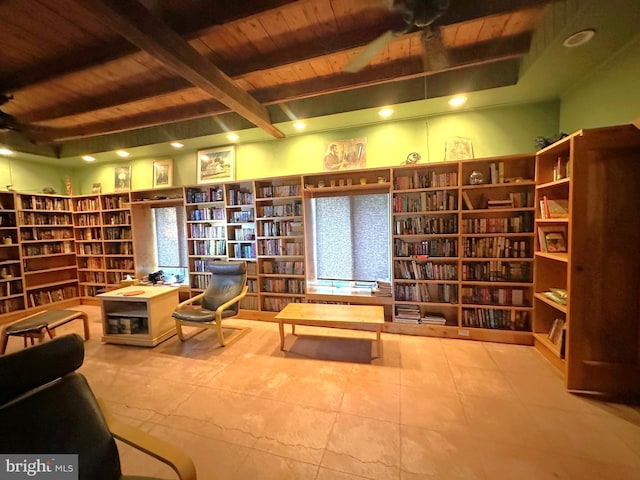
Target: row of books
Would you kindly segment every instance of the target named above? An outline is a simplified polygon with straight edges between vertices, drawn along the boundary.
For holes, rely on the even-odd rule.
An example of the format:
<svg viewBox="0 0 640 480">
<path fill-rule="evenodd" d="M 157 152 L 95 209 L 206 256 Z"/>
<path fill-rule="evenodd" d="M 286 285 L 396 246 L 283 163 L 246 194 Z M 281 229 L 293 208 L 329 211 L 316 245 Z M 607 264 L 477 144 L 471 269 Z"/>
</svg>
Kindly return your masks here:
<svg viewBox="0 0 640 480">
<path fill-rule="evenodd" d="M 189 220 L 192 221 L 221 220 L 225 220 L 225 210 L 222 208 L 210 207 L 205 208 L 189 210 Z"/>
<path fill-rule="evenodd" d="M 411 175 L 402 176 L 398 176 L 393 180 L 395 190 L 401 190 L 427 188 L 433 188 L 457 186 L 458 184 L 458 177 L 457 172 L 444 172 L 440 173 L 433 171 L 425 173 L 418 173 L 418 171 L 414 171 Z"/>
<path fill-rule="evenodd" d="M 373 286 L 371 292 L 373 296 L 384 297 L 392 297 L 392 286 L 391 282 L 386 281 L 382 280 L 377 280 Z"/>
<path fill-rule="evenodd" d="M 301 294 L 305 293 L 305 280 L 299 279 L 271 278 L 262 280 L 262 291 L 269 293 L 280 293 Z"/>
<path fill-rule="evenodd" d="M 289 274 L 300 275 L 304 274 L 304 261 L 273 261 L 265 260 L 261 262 L 261 267 L 262 273 L 267 274 Z"/>
<path fill-rule="evenodd" d="M 271 217 L 279 217 L 302 216 L 302 201 L 295 201 L 284 204 L 274 205 L 267 205 L 260 207 L 258 211 L 260 217 L 268 218 Z"/>
<path fill-rule="evenodd" d="M 410 301 L 428 303 L 426 302 L 445 303 L 456 303 L 458 294 L 457 285 L 453 284 L 444 284 L 430 285 L 422 283 L 414 284 L 396 284 L 394 289 L 396 301 Z"/>
<path fill-rule="evenodd" d="M 299 184 L 293 184 L 295 185 L 267 186 L 257 187 L 257 193 L 258 197 L 263 198 L 282 197 L 291 196 L 295 196 L 300 194 L 300 188 L 301 188 Z"/>
<path fill-rule="evenodd" d="M 20 209 L 31 210 L 62 211 L 71 211 L 72 207 L 70 198 L 61 198 L 51 197 L 35 196 L 19 195 Z"/>
<path fill-rule="evenodd" d="M 301 241 L 286 241 L 282 238 L 276 239 L 264 239 L 258 241 L 258 255 L 281 255 L 298 256 L 304 254 L 304 243 Z"/>
<path fill-rule="evenodd" d="M 515 216 L 492 218 L 466 218 L 462 220 L 462 233 L 525 233 L 533 231 L 533 215 L 529 212 L 522 212 Z"/>
<path fill-rule="evenodd" d="M 29 306 L 32 307 L 48 304 L 64 300 L 66 298 L 72 298 L 77 296 L 77 286 L 74 285 L 61 288 L 37 291 L 29 293 Z"/>
<path fill-rule="evenodd" d="M 465 308 L 462 311 L 462 325 L 468 327 L 509 330 L 524 331 L 529 331 L 529 312 L 525 310 L 511 310 L 484 308 L 477 308 L 473 309 Z"/>
<path fill-rule="evenodd" d="M 442 325 L 446 325 L 446 319 L 443 315 L 436 313 L 425 312 L 425 315 L 421 314 L 419 306 L 415 305 L 398 305 L 396 309 L 393 321 L 398 323 L 421 324 Z"/>
<path fill-rule="evenodd" d="M 19 215 L 19 221 L 22 226 L 37 225 L 46 225 L 69 226 L 73 226 L 72 218 L 70 214 L 44 214 L 20 212 Z"/>
<path fill-rule="evenodd" d="M 458 277 L 458 271 L 457 264 L 426 262 L 421 262 L 414 260 L 404 260 L 394 262 L 394 272 L 395 278 L 403 279 L 424 280 L 456 280 Z"/>
<path fill-rule="evenodd" d="M 220 188 L 213 187 L 208 189 L 198 189 L 188 188 L 186 192 L 186 203 L 202 203 L 214 201 L 223 201 L 223 190 Z"/>
<path fill-rule="evenodd" d="M 402 219 L 396 219 L 394 223 L 394 234 L 399 235 L 424 234 L 455 234 L 458 232 L 457 219 L 457 215 L 448 215 L 430 216 L 422 215 L 420 216 L 410 217 Z"/>
<path fill-rule="evenodd" d="M 426 256 L 424 257 L 457 257 L 457 239 L 453 238 L 439 238 L 428 241 L 414 242 L 408 242 L 398 239 L 394 239 L 394 256 L 399 257 Z"/>
<path fill-rule="evenodd" d="M 508 288 L 486 287 L 475 286 L 473 287 L 461 287 L 461 294 L 463 303 L 474 304 L 482 304 L 522 306 L 526 303 L 530 307 L 530 299 L 525 299 L 525 290 L 518 288 Z"/>
<path fill-rule="evenodd" d="M 288 303 L 302 303 L 302 298 L 298 297 L 285 298 L 281 297 L 263 297 L 262 302 L 262 310 L 267 311 L 271 311 L 278 312 L 284 308 Z"/>
<path fill-rule="evenodd" d="M 304 234 L 303 223 L 298 221 L 268 221 L 260 223 L 261 235 L 264 236 L 289 236 L 302 235 Z"/>
<path fill-rule="evenodd" d="M 532 268 L 530 262 L 506 261 L 487 261 L 483 262 L 463 263 L 462 268 L 462 279 L 466 281 L 527 282 L 531 281 Z"/>
<path fill-rule="evenodd" d="M 468 258 L 526 258 L 530 256 L 531 251 L 530 240 L 521 240 L 508 238 L 503 236 L 498 237 L 468 238 L 463 239 L 463 248 L 464 256 Z"/>
<path fill-rule="evenodd" d="M 444 191 L 428 192 L 423 191 L 415 194 L 394 194 L 393 205 L 393 213 L 407 213 L 436 211 L 448 211 L 457 210 L 457 193 Z"/>
</svg>

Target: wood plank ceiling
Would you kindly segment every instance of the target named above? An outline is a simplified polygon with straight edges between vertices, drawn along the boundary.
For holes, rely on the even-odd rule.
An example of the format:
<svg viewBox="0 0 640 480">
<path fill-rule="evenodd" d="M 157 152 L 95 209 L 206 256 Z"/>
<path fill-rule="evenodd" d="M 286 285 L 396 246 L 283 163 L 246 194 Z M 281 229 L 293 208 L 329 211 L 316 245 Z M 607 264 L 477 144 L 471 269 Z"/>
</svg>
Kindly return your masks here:
<svg viewBox="0 0 640 480">
<path fill-rule="evenodd" d="M 447 0 L 406 0 L 389 9 L 389 0 L 254 0 L 250 2 L 197 0 L 29 0 L 4 0 L 0 2 L 0 45 L 0 93 L 10 98 L 1 108 L 0 136 L 19 135 L 36 144 L 55 145 L 58 153 L 75 140 L 119 134 L 144 128 L 166 126 L 208 117 L 235 118 L 235 126 L 258 126 L 276 138 L 284 136 L 273 123 L 289 119 L 282 112 L 303 104 L 305 117 L 342 111 L 353 97 L 355 107 L 372 107 L 361 97 L 376 101 L 375 88 L 391 87 L 401 91 L 399 102 L 425 98 L 425 78 L 430 87 L 428 97 L 451 94 L 461 85 L 468 91 L 516 83 L 518 59 L 528 52 L 531 35 L 550 0 L 451 0 L 448 9 L 432 23 L 431 35 L 423 35 L 423 29 L 407 22 L 402 10 L 446 4 Z M 362 69 L 351 73 L 344 69 L 363 52 L 365 46 L 389 29 L 397 33 Z M 220 132 L 224 127 L 221 121 L 210 122 L 209 133 Z"/>
</svg>

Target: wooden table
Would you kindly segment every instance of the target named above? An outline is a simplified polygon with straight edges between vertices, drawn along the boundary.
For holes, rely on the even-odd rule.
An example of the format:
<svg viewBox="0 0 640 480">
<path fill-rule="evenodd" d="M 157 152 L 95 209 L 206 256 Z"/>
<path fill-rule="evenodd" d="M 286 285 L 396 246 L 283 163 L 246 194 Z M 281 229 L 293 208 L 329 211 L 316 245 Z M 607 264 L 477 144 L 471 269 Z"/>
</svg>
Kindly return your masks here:
<svg viewBox="0 0 640 480">
<path fill-rule="evenodd" d="M 171 315 L 179 302 L 178 287 L 168 286 L 144 286 L 136 285 L 122 288 L 97 295 L 101 303 L 103 327 L 102 342 L 130 345 L 152 347 L 176 334 L 175 322 Z M 138 292 L 137 295 L 129 296 L 129 294 Z"/>
<path fill-rule="evenodd" d="M 292 334 L 295 334 L 295 325 L 326 327 L 372 331 L 376 331 L 377 348 L 378 356 L 381 356 L 381 333 L 384 322 L 384 310 L 383 306 L 359 305 L 345 305 L 302 303 L 289 303 L 274 317 L 278 320 L 281 344 L 281 350 L 284 350 L 284 324 L 292 324 Z"/>
</svg>

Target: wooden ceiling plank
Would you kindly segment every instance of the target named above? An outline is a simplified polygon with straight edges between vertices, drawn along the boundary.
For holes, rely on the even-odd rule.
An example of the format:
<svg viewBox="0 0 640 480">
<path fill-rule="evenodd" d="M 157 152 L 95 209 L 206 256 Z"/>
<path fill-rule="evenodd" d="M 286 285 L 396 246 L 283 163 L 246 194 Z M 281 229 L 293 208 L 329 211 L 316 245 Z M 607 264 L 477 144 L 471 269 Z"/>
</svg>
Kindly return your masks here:
<svg viewBox="0 0 640 480">
<path fill-rule="evenodd" d="M 137 53 L 137 48 L 127 41 L 120 38 L 111 39 L 107 37 L 99 43 L 84 44 L 38 61 L 37 65 L 24 65 L 18 70 L 12 68 L 13 74 L 4 76 L 0 81 L 0 91 L 15 91 L 37 83 L 43 83 L 55 78 L 77 72 L 88 71 L 106 62 L 116 60 Z M 207 12 L 192 11 L 187 19 L 183 18 L 174 19 L 172 23 L 177 25 L 176 31 L 189 40 L 193 40 L 206 35 L 208 31 L 237 18 L 255 18 L 265 11 L 282 7 L 283 5 L 302 0 L 253 0 L 249 2 L 225 2 L 224 7 L 215 10 L 215 15 L 211 14 L 212 5 L 207 1 L 203 7 Z M 91 16 L 73 0 L 62 2 L 55 0 L 48 3 L 48 7 L 62 14 L 66 12 L 69 19 L 80 18 L 78 15 Z M 93 21 L 80 22 L 82 27 L 95 33 L 98 29 Z M 216 19 L 217 24 L 211 25 L 211 19 Z M 29 3 L 22 0 L 17 3 Z M 9 45 L 3 41 L 3 45 Z"/>
<path fill-rule="evenodd" d="M 483 21 L 481 29 L 478 37 L 478 41 L 481 42 L 491 40 L 503 36 L 504 29 L 508 19 L 509 15 L 493 15 L 495 16 L 486 17 Z"/>
<path fill-rule="evenodd" d="M 251 122 L 277 138 L 283 138 L 284 134 L 271 124 L 268 112 L 264 107 L 246 92 L 238 88 L 229 77 L 203 57 L 175 32 L 154 17 L 135 0 L 123 0 L 116 5 L 99 0 L 77 0 L 86 8 L 98 15 L 107 24 L 141 49 L 146 51 L 193 84 L 201 88 Z"/>
</svg>

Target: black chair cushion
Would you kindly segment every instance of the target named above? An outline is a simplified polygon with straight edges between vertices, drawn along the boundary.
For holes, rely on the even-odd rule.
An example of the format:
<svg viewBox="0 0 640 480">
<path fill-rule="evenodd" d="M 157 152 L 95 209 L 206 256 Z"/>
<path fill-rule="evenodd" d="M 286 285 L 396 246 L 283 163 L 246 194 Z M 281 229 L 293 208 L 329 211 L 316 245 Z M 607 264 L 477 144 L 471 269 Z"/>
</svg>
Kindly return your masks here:
<svg viewBox="0 0 640 480">
<path fill-rule="evenodd" d="M 89 480 L 115 480 L 121 477 L 120 462 L 116 444 L 108 428 L 93 394 L 84 377 L 78 373 L 71 373 L 0 407 L 0 425 L 3 433 L 0 437 L 0 451 L 6 454 L 78 454 L 79 468 L 79 478 Z"/>
<path fill-rule="evenodd" d="M 202 304 L 202 308 L 207 310 L 214 311 L 221 305 L 240 294 L 246 283 L 246 262 L 215 262 L 210 265 L 209 270 L 212 274 L 211 281 L 204 293 Z M 231 316 L 236 315 L 238 311 L 238 304 L 236 303 L 227 310 L 233 312 Z"/>
<path fill-rule="evenodd" d="M 195 308 L 193 309 L 184 309 L 176 311 L 171 315 L 175 318 L 182 320 L 194 322 L 209 322 L 215 320 L 215 312 L 204 308 L 199 309 Z M 227 309 L 222 312 L 222 318 L 225 318 L 234 316 L 237 313 L 232 309 Z"/>
</svg>

